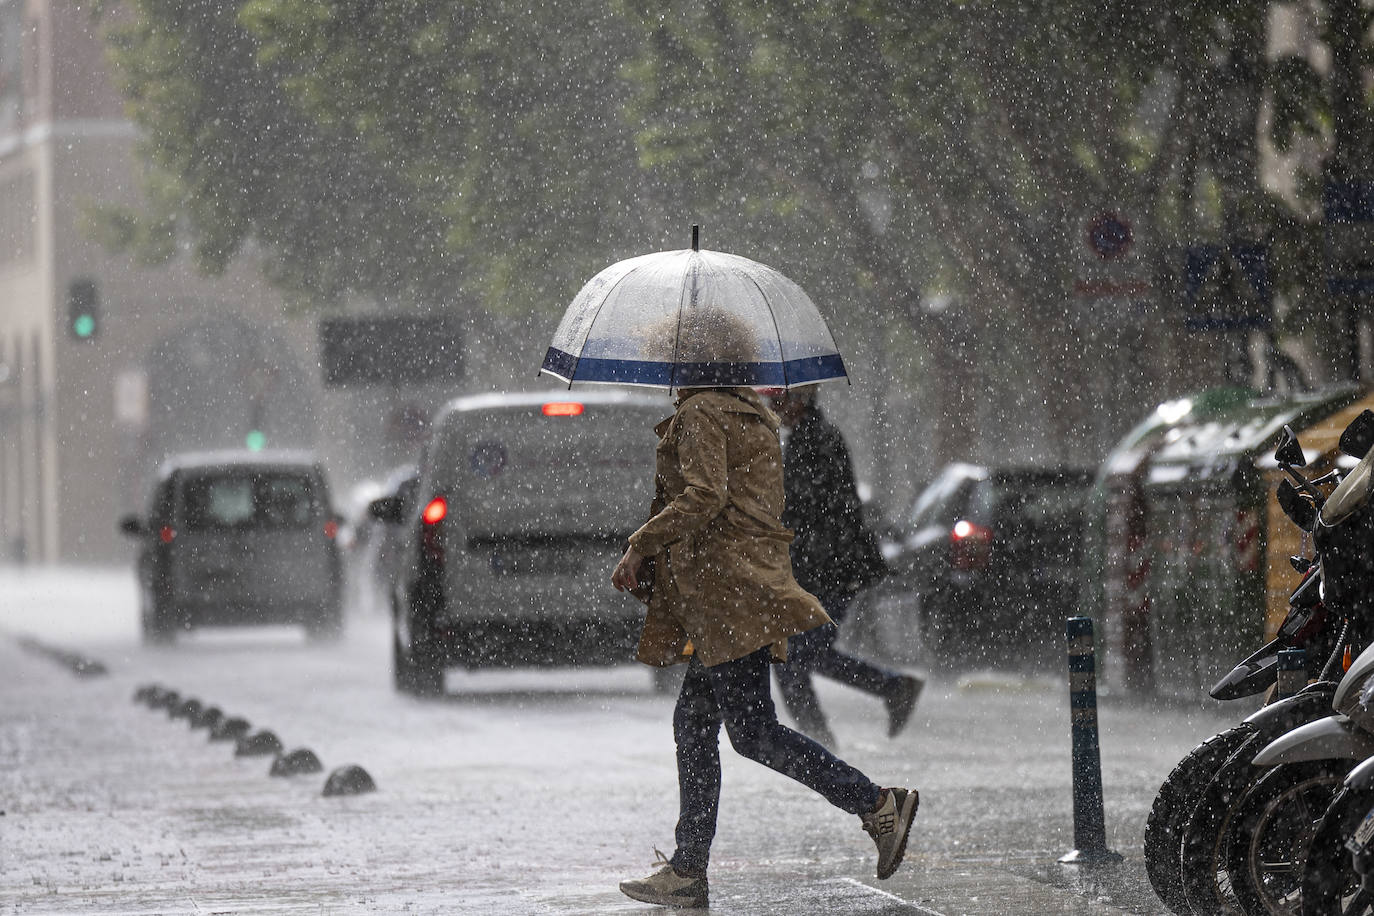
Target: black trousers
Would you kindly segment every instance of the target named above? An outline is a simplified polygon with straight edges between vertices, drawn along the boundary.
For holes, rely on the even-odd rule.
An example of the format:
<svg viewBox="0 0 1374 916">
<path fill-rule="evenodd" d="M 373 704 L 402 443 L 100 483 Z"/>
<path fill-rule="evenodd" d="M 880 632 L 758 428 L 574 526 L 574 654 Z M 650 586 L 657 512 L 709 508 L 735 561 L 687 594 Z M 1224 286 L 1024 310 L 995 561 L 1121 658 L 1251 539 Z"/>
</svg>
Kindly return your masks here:
<svg viewBox="0 0 1374 916">
<path fill-rule="evenodd" d="M 899 673 L 843 652 L 833 646 L 839 633 L 833 623 L 789 639 L 788 662 L 775 667 L 775 672 L 783 705 L 800 729 L 809 733 L 827 733 L 828 725 L 820 707 L 812 682 L 812 674 L 818 674 L 880 697 L 891 697 L 902 687 Z M 844 618 L 850 598 L 823 600 L 828 614 L 837 622 Z"/>
<path fill-rule="evenodd" d="M 723 723 L 735 751 L 806 785 L 843 810 L 857 815 L 874 809 L 882 790 L 860 771 L 839 759 L 818 743 L 778 723 L 769 687 L 770 652 L 766 647 L 747 656 L 707 668 L 694 658 L 689 664 L 673 715 L 680 791 L 680 811 L 675 836 L 677 847 L 671 862 L 679 869 L 705 870 L 716 828 L 721 778 L 718 734 Z"/>
</svg>

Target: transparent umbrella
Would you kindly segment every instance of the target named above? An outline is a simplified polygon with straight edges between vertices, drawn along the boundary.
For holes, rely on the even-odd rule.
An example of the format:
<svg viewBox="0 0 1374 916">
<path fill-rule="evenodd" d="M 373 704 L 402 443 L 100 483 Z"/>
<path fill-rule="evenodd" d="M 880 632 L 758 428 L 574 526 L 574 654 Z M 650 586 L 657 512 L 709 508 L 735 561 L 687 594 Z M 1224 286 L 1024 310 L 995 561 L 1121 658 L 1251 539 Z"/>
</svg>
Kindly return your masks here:
<svg viewBox="0 0 1374 916">
<path fill-rule="evenodd" d="M 767 265 L 727 253 L 698 249 L 698 230 L 694 225 L 692 249 L 648 254 L 620 261 L 591 278 L 568 307 L 539 371 L 569 383 L 606 383 L 671 389 L 716 386 L 761 386 L 785 388 L 848 377 L 830 331 L 813 302 L 797 284 Z"/>
</svg>

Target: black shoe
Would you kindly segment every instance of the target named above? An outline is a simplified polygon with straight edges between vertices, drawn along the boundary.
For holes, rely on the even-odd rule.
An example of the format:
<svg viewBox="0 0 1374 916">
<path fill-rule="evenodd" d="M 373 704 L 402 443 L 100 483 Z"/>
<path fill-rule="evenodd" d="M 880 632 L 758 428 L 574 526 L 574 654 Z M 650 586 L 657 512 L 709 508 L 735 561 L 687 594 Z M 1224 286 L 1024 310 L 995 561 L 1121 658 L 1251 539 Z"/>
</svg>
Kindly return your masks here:
<svg viewBox="0 0 1374 916">
<path fill-rule="evenodd" d="M 619 884 L 619 889 L 630 898 L 647 903 L 676 908 L 704 908 L 708 906 L 709 893 L 707 877 L 703 874 L 699 876 L 682 876 L 661 852 L 655 849 L 658 861 L 654 864 L 663 866 L 646 878 L 624 881 Z"/>
<path fill-rule="evenodd" d="M 900 684 L 896 692 L 884 698 L 889 717 L 889 738 L 895 737 L 907 724 L 921 694 L 925 682 L 920 678 L 910 675 L 901 675 Z"/>
</svg>

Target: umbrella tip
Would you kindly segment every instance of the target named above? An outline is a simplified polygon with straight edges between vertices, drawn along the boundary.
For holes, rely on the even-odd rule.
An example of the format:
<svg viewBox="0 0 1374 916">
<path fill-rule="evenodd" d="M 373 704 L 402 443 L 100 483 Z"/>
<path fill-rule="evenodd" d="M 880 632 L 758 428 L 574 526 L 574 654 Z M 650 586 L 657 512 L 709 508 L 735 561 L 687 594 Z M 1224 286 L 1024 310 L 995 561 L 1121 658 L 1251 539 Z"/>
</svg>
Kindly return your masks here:
<svg viewBox="0 0 1374 916">
<path fill-rule="evenodd" d="M 691 228 L 691 246 L 693 251 L 699 251 L 699 224 L 693 224 Z"/>
</svg>

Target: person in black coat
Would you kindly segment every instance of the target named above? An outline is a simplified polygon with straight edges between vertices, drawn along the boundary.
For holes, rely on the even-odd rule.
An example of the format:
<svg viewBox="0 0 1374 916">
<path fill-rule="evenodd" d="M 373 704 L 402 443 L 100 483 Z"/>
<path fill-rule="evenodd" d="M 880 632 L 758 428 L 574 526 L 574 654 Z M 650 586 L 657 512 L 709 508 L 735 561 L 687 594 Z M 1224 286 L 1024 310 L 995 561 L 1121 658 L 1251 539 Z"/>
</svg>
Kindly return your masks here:
<svg viewBox="0 0 1374 916">
<path fill-rule="evenodd" d="M 907 723 L 919 697 L 924 681 L 840 651 L 834 644 L 850 602 L 860 590 L 886 574 L 886 566 L 872 533 L 865 527 L 849 452 L 842 434 L 823 415 L 817 403 L 817 386 L 812 385 L 772 394 L 770 403 L 788 431 L 783 448 L 785 506 L 781 522 L 796 533 L 791 548 L 792 569 L 798 584 L 818 598 L 834 622 L 789 640 L 788 661 L 774 668 L 783 703 L 800 730 L 824 745 L 834 746 L 834 738 L 819 705 L 812 682 L 813 672 L 883 698 L 889 717 L 889 737 L 895 736 Z"/>
</svg>

